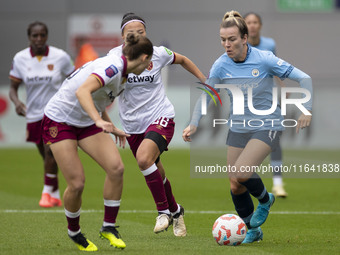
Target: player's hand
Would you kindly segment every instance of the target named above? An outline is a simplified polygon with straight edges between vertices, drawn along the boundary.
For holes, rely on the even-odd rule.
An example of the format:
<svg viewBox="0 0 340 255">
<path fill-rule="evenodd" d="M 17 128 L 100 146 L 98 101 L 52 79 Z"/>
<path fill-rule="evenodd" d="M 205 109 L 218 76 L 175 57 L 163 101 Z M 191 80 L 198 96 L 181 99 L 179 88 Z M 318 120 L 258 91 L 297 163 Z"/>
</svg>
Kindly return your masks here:
<svg viewBox="0 0 340 255">
<path fill-rule="evenodd" d="M 106 121 L 102 119 L 100 119 L 95 122 L 95 123 L 97 127 L 102 129 L 104 133 L 110 133 L 114 131 L 115 125 L 114 127 L 113 123 Z"/>
<path fill-rule="evenodd" d="M 196 132 L 197 128 L 197 127 L 193 125 L 190 125 L 184 129 L 182 135 L 183 140 L 186 142 L 191 142 L 191 135 L 192 135 Z"/>
<path fill-rule="evenodd" d="M 24 103 L 21 102 L 15 106 L 16 108 L 15 107 L 16 113 L 20 116 L 24 116 L 25 118 L 26 114 L 26 107 Z"/>
<path fill-rule="evenodd" d="M 310 126 L 311 121 L 312 117 L 312 115 L 307 115 L 301 114 L 297 122 L 296 131 L 296 133 L 299 133 L 299 129 L 302 129 L 307 127 Z"/>
<path fill-rule="evenodd" d="M 126 141 L 126 137 L 127 137 L 131 136 L 127 134 L 123 131 L 115 127 L 113 123 L 111 122 L 106 121 L 102 119 L 98 119 L 95 123 L 97 127 L 102 129 L 104 133 L 112 133 L 115 137 L 115 139 L 116 145 L 119 141 L 119 146 L 123 148 L 125 148 Z"/>
<path fill-rule="evenodd" d="M 125 148 L 126 142 L 126 137 L 130 137 L 130 135 L 125 133 L 125 132 L 115 127 L 114 126 L 114 130 L 111 132 L 115 137 L 116 145 L 119 140 L 119 147 Z"/>
</svg>

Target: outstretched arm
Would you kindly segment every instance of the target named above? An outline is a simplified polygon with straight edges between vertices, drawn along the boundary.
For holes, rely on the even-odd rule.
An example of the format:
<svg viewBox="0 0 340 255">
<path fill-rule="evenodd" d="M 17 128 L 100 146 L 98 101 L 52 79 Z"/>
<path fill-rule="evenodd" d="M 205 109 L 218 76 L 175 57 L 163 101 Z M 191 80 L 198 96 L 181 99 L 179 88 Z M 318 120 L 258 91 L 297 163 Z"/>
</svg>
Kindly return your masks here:
<svg viewBox="0 0 340 255">
<path fill-rule="evenodd" d="M 185 69 L 191 73 L 195 76 L 203 83 L 205 82 L 206 78 L 202 72 L 199 69 L 190 59 L 185 56 L 178 53 L 175 53 L 176 58 L 173 64 L 179 64 Z"/>
<path fill-rule="evenodd" d="M 189 142 L 191 141 L 191 135 L 193 135 L 196 131 L 199 124 L 199 122 L 202 117 L 202 110 L 203 106 L 206 110 L 212 98 L 208 96 L 206 92 L 202 92 L 202 93 L 198 100 L 197 100 L 193 111 L 191 120 L 189 125 L 183 130 L 182 137 L 184 141 Z M 219 79 L 215 78 L 209 78 L 206 83 L 211 86 L 214 87 L 214 85 L 219 83 L 220 81 Z"/>
</svg>

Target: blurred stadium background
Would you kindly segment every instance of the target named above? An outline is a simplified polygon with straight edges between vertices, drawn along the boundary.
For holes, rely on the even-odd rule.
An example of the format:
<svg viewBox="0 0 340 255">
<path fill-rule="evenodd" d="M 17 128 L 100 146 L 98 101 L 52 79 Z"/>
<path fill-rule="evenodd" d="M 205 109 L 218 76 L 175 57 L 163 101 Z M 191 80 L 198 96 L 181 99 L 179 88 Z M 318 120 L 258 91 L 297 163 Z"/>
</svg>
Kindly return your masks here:
<svg viewBox="0 0 340 255">
<path fill-rule="evenodd" d="M 301 69 L 312 76 L 315 92 L 312 128 L 297 137 L 290 130 L 284 134 L 283 148 L 300 147 L 332 149 L 340 147 L 340 142 L 334 137 L 340 132 L 340 119 L 338 114 L 340 89 L 338 84 L 340 51 L 337 50 L 340 37 L 340 17 L 339 0 L 275 0 L 241 0 L 237 1 L 215 0 L 208 1 L 200 0 L 147 1 L 75 0 L 61 0 L 57 1 L 47 0 L 15 0 L 0 2 L 0 26 L 2 55 L 0 62 L 0 147 L 20 147 L 33 145 L 25 143 L 25 120 L 16 116 L 13 106 L 8 97 L 9 82 L 8 74 L 14 54 L 28 45 L 26 30 L 29 23 L 38 20 L 45 22 L 49 28 L 49 44 L 66 50 L 71 56 L 75 58 L 75 41 L 77 37 L 84 35 L 88 36 L 98 52 L 103 55 L 111 48 L 121 43 L 119 26 L 122 15 L 127 12 L 135 12 L 146 19 L 148 37 L 157 45 L 164 45 L 177 52 L 185 55 L 192 59 L 207 76 L 213 61 L 224 51 L 219 42 L 218 27 L 225 11 L 234 9 L 244 14 L 250 11 L 258 12 L 263 18 L 262 35 L 275 38 L 277 45 L 277 55 Z M 188 147 L 181 141 L 181 132 L 188 122 L 190 114 L 190 86 L 195 86 L 195 79 L 180 67 L 170 66 L 167 70 L 167 81 L 168 95 L 176 109 L 176 133 L 171 147 Z M 113 106 L 110 115 L 116 120 L 117 115 Z"/>
</svg>

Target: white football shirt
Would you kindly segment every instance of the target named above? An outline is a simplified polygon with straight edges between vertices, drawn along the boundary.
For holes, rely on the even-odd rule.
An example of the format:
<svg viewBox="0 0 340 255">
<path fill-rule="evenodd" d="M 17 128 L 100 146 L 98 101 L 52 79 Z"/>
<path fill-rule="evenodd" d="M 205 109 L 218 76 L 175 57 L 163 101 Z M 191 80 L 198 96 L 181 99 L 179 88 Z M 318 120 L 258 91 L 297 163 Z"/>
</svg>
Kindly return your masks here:
<svg viewBox="0 0 340 255">
<path fill-rule="evenodd" d="M 48 103 L 45 109 L 45 115 L 49 118 L 57 122 L 79 127 L 86 127 L 95 123 L 83 109 L 76 96 L 76 91 L 85 81 L 91 74 L 96 77 L 102 86 L 102 87 L 91 94 L 96 108 L 100 114 L 105 111 L 106 107 L 110 105 L 114 100 L 124 89 L 124 82 L 122 82 L 126 75 L 125 74 L 127 65 L 126 58 L 123 56 L 109 55 L 87 63 L 78 69 L 64 81 L 60 89 L 51 99 Z"/>
<path fill-rule="evenodd" d="M 162 82 L 161 69 L 166 66 L 172 64 L 175 60 L 175 54 L 170 50 L 162 46 L 159 47 L 153 46 L 153 54 L 150 65 L 141 75 L 129 74 L 127 78 L 125 89 L 119 97 L 119 113 L 123 128 L 126 133 L 133 134 L 137 134 L 144 133 L 150 124 L 160 117 L 174 118 L 175 114 L 174 107 L 165 94 L 164 86 Z M 122 55 L 122 45 L 111 50 L 107 55 Z"/>
<path fill-rule="evenodd" d="M 42 119 L 44 114 L 44 108 L 52 96 L 57 92 L 66 76 L 70 74 L 74 71 L 74 66 L 70 57 L 65 51 L 49 45 L 44 55 L 41 59 L 33 54 L 30 47 L 18 52 L 14 57 L 12 67 L 10 71 L 10 79 L 24 83 L 26 88 L 26 106 L 27 110 L 26 115 L 26 119 L 28 123 L 36 122 Z"/>
</svg>

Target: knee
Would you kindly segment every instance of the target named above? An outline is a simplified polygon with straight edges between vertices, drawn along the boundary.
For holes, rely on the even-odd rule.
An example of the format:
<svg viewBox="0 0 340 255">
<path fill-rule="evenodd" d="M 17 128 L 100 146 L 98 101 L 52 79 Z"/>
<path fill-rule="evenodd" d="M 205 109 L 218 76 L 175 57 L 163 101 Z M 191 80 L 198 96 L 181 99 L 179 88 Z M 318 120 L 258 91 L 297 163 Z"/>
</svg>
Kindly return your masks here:
<svg viewBox="0 0 340 255">
<path fill-rule="evenodd" d="M 68 187 L 70 191 L 79 195 L 80 193 L 81 195 L 84 189 L 85 182 L 85 178 L 79 178 L 72 180 L 69 184 L 68 182 Z"/>
<path fill-rule="evenodd" d="M 124 177 L 123 176 L 124 170 L 124 166 L 122 162 L 118 162 L 120 163 L 117 163 L 111 166 L 109 171 L 107 171 L 107 175 L 108 175 L 110 179 L 115 179 Z"/>
<path fill-rule="evenodd" d="M 230 179 L 230 188 L 232 193 L 236 195 L 239 194 L 243 193 L 247 190 L 246 189 L 242 184 L 241 185 L 237 179 Z"/>
<path fill-rule="evenodd" d="M 154 165 L 154 162 L 149 158 L 151 157 L 147 157 L 142 155 L 137 154 L 136 160 L 137 160 L 138 165 L 141 170 L 145 170 L 149 168 L 153 163 Z"/>
</svg>

